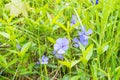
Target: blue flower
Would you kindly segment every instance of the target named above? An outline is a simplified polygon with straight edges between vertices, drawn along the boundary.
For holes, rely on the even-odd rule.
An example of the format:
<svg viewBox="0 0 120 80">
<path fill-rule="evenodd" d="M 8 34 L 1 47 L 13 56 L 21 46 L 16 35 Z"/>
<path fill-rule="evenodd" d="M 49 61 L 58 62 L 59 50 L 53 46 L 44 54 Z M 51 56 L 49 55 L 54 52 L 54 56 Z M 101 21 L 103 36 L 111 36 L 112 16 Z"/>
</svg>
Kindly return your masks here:
<svg viewBox="0 0 120 80">
<path fill-rule="evenodd" d="M 80 47 L 79 43 L 80 45 L 80 40 L 78 38 L 74 38 L 73 40 L 74 44 L 73 46 L 78 48 L 79 47 Z"/>
<path fill-rule="evenodd" d="M 78 32 L 79 36 L 78 38 L 74 38 L 73 40 L 74 44 L 75 42 L 74 47 L 80 47 L 80 42 L 85 48 L 88 44 L 88 37 L 89 39 L 88 35 L 92 34 L 92 30 L 90 28 L 87 32 L 85 28 L 85 27 L 82 26 L 81 28 L 81 32 Z"/>
<path fill-rule="evenodd" d="M 96 4 L 100 3 L 99 2 L 99 0 L 96 0 Z"/>
<path fill-rule="evenodd" d="M 92 34 L 92 30 L 90 28 L 87 32 L 84 26 L 81 27 L 81 32 L 78 32 L 79 36 L 82 36 L 82 38 L 86 39 L 84 40 L 88 39 L 88 35 Z"/>
<path fill-rule="evenodd" d="M 95 4 L 98 4 L 99 2 L 99 0 L 96 0 Z M 94 4 L 94 1 L 93 0 L 89 0 L 93 3 L 91 4 Z"/>
<path fill-rule="evenodd" d="M 82 45 L 86 47 L 88 44 L 88 39 L 85 39 L 83 35 L 80 35 L 79 38 Z"/>
<path fill-rule="evenodd" d="M 63 59 L 63 55 L 68 48 L 69 42 L 66 38 L 60 38 L 56 40 L 56 44 L 54 44 L 54 49 L 53 54 L 58 58 Z"/>
<path fill-rule="evenodd" d="M 44 55 L 43 55 L 41 60 L 41 64 L 48 64 L 48 62 L 49 58 Z"/>
</svg>

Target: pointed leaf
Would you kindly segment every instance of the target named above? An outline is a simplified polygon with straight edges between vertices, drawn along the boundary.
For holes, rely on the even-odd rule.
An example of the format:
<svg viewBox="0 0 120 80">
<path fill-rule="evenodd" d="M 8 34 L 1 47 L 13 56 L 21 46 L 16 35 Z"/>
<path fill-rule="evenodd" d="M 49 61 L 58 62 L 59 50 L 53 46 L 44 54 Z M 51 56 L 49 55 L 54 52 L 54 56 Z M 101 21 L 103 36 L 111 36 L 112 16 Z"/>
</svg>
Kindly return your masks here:
<svg viewBox="0 0 120 80">
<path fill-rule="evenodd" d="M 59 61 L 57 62 L 69 68 L 71 68 L 71 66 L 70 62 L 64 61 Z"/>
<path fill-rule="evenodd" d="M 104 45 L 103 52 L 103 53 L 108 50 L 109 46 L 110 45 L 106 45 L 105 47 Z"/>
<path fill-rule="evenodd" d="M 83 57 L 81 57 L 82 60 L 85 65 L 89 60 L 91 57 L 93 53 L 93 44 L 92 44 L 84 51 L 83 51 L 82 55 L 83 53 Z"/>
<path fill-rule="evenodd" d="M 19 54 L 20 56 L 24 56 L 25 54 L 28 50 L 31 44 L 31 42 L 29 42 L 24 45 L 23 46 L 20 53 Z"/>
<path fill-rule="evenodd" d="M 76 65 L 76 64 L 80 62 L 80 60 L 74 60 L 76 61 L 72 61 L 71 64 L 71 68 Z"/>
<path fill-rule="evenodd" d="M 9 34 L 4 32 L 0 32 L 0 35 L 8 39 L 10 38 L 10 35 Z"/>
<path fill-rule="evenodd" d="M 55 44 L 55 40 L 52 38 L 51 37 L 47 37 L 49 41 Z"/>
<path fill-rule="evenodd" d="M 69 79 L 71 80 L 79 80 L 80 76 L 81 75 L 76 75 L 78 76 L 74 76 Z"/>
<path fill-rule="evenodd" d="M 26 4 L 20 0 L 11 0 L 11 3 L 9 3 L 5 5 L 6 10 L 10 10 L 10 15 L 12 16 L 16 16 L 16 17 L 20 14 L 22 13 L 24 17 L 25 15 L 25 17 L 28 16 L 27 7 L 26 9 Z"/>
</svg>

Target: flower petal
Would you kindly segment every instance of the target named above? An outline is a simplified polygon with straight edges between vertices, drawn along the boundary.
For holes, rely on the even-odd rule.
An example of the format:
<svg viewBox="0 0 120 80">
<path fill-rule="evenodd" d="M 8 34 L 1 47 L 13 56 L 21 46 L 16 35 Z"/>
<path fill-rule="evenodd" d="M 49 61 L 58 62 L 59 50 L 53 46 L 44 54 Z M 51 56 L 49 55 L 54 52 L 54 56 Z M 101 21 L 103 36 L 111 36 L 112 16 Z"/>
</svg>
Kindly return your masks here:
<svg viewBox="0 0 120 80">
<path fill-rule="evenodd" d="M 60 49 L 63 49 L 65 52 L 68 48 L 68 45 L 63 45 L 65 46 Z"/>
<path fill-rule="evenodd" d="M 83 35 L 83 36 L 86 41 L 89 37 L 87 35 Z"/>
<path fill-rule="evenodd" d="M 68 39 L 67 38 L 63 38 L 62 42 L 63 40 L 63 44 L 64 44 L 68 45 L 69 43 Z"/>
<path fill-rule="evenodd" d="M 41 62 L 41 64 L 48 64 L 47 60 L 46 62 Z"/>
<path fill-rule="evenodd" d="M 56 44 L 61 44 L 63 40 L 64 39 L 60 38 L 56 40 Z"/>
<path fill-rule="evenodd" d="M 79 35 L 83 35 L 84 33 L 79 31 L 78 34 Z"/>
<path fill-rule="evenodd" d="M 57 53 L 60 54 L 64 54 L 66 52 L 62 49 L 59 49 Z"/>
<path fill-rule="evenodd" d="M 56 54 L 55 56 L 60 59 L 63 59 L 63 55 L 61 54 Z"/>
<path fill-rule="evenodd" d="M 86 35 L 89 35 L 93 33 L 91 32 L 93 32 L 90 28 L 87 33 L 86 31 Z"/>
<path fill-rule="evenodd" d="M 83 46 L 87 46 L 88 44 L 88 39 L 84 39 L 86 38 L 84 36 L 80 36 L 80 41 Z"/>
<path fill-rule="evenodd" d="M 83 26 L 81 26 L 81 29 L 83 33 L 86 33 L 86 28 Z"/>
<path fill-rule="evenodd" d="M 59 44 L 55 44 L 54 46 L 54 50 L 57 51 L 59 48 L 60 50 L 60 45 Z"/>
<path fill-rule="evenodd" d="M 74 24 L 76 24 L 76 16 L 74 15 L 72 15 L 71 23 Z"/>
<path fill-rule="evenodd" d="M 44 55 L 43 55 L 41 60 L 41 64 L 48 64 L 48 62 L 49 58 Z"/>
<path fill-rule="evenodd" d="M 71 23 L 70 22 L 70 26 L 73 26 L 75 24 Z"/>
<path fill-rule="evenodd" d="M 54 56 L 57 52 L 58 51 L 53 51 Z"/>
<path fill-rule="evenodd" d="M 79 43 L 79 42 L 78 38 L 75 38 L 74 37 L 73 42 L 78 43 Z"/>
</svg>

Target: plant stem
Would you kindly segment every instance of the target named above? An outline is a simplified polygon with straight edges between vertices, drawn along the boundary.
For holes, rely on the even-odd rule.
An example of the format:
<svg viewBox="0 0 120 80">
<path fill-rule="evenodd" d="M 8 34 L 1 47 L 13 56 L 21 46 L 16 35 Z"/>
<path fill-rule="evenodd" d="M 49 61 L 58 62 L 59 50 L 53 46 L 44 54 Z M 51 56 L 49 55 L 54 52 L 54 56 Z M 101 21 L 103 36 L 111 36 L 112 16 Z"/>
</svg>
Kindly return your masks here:
<svg viewBox="0 0 120 80">
<path fill-rule="evenodd" d="M 48 73 L 46 65 L 44 65 L 45 72 L 47 79 L 48 77 Z"/>
</svg>

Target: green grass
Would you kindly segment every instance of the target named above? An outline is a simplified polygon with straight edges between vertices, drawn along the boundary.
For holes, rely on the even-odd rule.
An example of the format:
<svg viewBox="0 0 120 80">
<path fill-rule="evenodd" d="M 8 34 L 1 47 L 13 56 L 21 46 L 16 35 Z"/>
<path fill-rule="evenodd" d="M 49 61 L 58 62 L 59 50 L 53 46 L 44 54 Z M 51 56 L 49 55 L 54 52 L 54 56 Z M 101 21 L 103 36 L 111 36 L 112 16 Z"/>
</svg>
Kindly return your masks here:
<svg viewBox="0 0 120 80">
<path fill-rule="evenodd" d="M 24 11 L 20 9 L 21 13 L 16 17 L 10 15 L 10 11 L 5 9 L 5 5 L 11 1 L 9 0 L 0 0 L 0 42 L 3 44 L 0 44 L 0 80 L 120 80 L 120 23 L 120 0 L 99 0 L 99 4 L 93 4 L 88 0 L 21 0 L 27 3 L 24 5 L 28 8 L 26 10 L 29 14 L 26 16 Z M 81 46 L 80 48 L 75 48 L 71 45 L 73 44 L 72 39 L 76 37 L 79 29 L 75 29 L 75 26 L 86 26 L 87 30 L 90 28 L 94 31 L 93 32 L 89 40 L 89 44 L 84 50 Z M 61 37 L 65 37 L 68 38 L 70 43 L 68 51 L 65 54 L 63 60 L 57 59 L 53 54 L 55 40 Z M 46 54 L 49 58 L 49 62 L 45 65 L 39 64 L 41 65 L 36 65 L 36 63 L 46 51 Z M 70 21 L 73 14 L 77 15 L 77 22 L 74 26 L 70 27 Z M 22 48 L 22 51 L 15 47 L 19 44 Z"/>
</svg>

